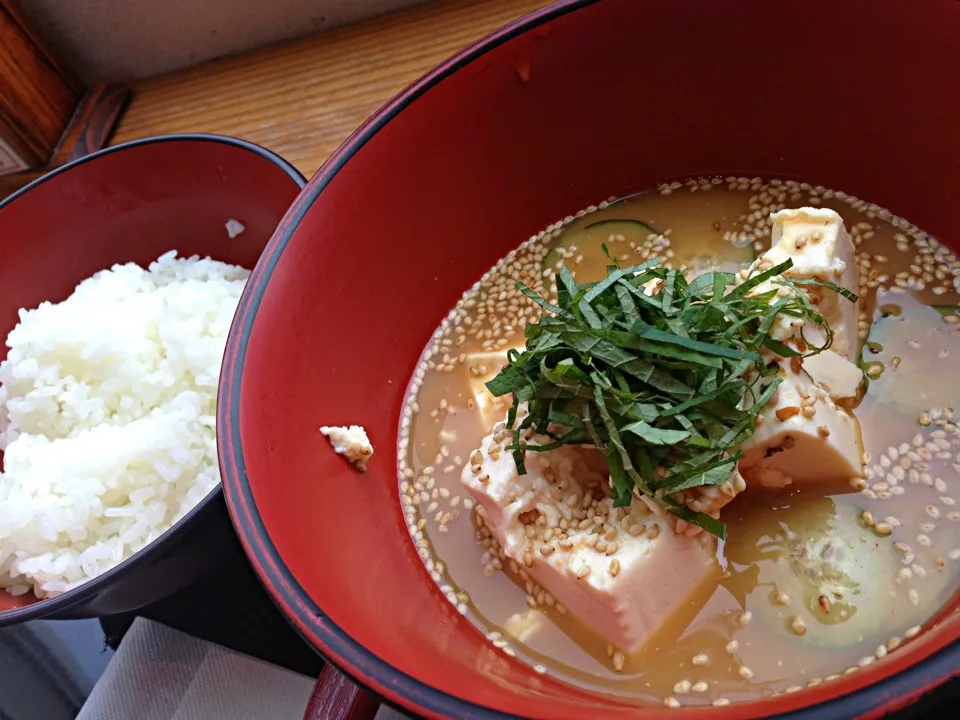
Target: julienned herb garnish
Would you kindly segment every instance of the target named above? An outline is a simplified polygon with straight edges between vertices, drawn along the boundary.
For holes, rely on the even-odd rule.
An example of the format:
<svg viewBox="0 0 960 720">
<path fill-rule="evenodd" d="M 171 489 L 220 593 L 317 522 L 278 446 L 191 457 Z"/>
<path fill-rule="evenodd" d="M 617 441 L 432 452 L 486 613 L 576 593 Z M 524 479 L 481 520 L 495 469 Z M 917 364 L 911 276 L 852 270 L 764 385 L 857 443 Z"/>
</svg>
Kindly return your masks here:
<svg viewBox="0 0 960 720">
<path fill-rule="evenodd" d="M 513 395 L 507 425 L 513 432 L 512 452 L 519 472 L 525 474 L 524 453 L 546 451 L 570 444 L 591 444 L 606 454 L 617 506 L 629 506 L 635 490 L 658 499 L 673 514 L 722 538 L 726 530 L 720 521 L 676 503 L 669 495 L 682 490 L 727 482 L 741 457 L 740 447 L 753 433 L 756 416 L 771 398 L 781 380 L 777 363 L 765 361 L 774 356 L 788 358 L 815 355 L 830 346 L 834 333 L 799 285 L 821 285 L 855 302 L 857 296 L 831 283 L 792 280 L 781 276 L 793 263 L 789 260 L 737 283 L 734 274 L 715 272 L 701 275 L 688 283 L 681 272 L 660 267 L 657 259 L 622 269 L 607 252 L 612 264 L 600 282 L 578 284 L 564 265 L 556 277 L 557 305 L 550 303 L 521 283 L 516 286 L 544 310 L 539 321 L 526 326 L 526 350 L 508 352 L 508 365 L 486 386 L 494 396 Z M 802 352 L 771 337 L 778 315 L 798 316 L 822 329 L 825 343 Z M 552 440 L 549 444 L 531 445 L 523 440 L 527 428 Z M 517 423 L 517 407 L 526 402 L 528 413 Z M 659 289 L 650 296 L 643 290 L 652 280 Z"/>
</svg>

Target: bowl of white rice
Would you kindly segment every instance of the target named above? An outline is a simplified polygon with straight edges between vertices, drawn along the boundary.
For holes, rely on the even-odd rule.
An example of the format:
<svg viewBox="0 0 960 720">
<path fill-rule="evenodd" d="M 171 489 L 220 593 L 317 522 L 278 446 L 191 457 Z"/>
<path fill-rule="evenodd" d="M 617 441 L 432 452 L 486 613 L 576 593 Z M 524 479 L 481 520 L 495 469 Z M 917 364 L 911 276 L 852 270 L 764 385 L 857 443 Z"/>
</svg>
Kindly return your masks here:
<svg viewBox="0 0 960 720">
<path fill-rule="evenodd" d="M 73 618 L 106 615 L 140 609 L 193 583 L 236 542 L 222 501 L 215 426 L 218 381 L 226 338 L 245 283 L 269 237 L 306 181 L 290 164 L 264 149 L 234 138 L 180 134 L 137 141 L 96 153 L 50 173 L 0 203 L 0 404 L 0 626 L 37 618 Z"/>
</svg>

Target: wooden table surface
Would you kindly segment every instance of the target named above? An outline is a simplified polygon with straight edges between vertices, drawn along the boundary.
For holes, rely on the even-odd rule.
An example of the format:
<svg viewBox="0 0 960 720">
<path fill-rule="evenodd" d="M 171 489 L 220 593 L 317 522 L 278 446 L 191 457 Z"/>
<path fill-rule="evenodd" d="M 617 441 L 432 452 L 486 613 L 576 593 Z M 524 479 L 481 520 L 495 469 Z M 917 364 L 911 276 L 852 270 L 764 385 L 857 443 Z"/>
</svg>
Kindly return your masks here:
<svg viewBox="0 0 960 720">
<path fill-rule="evenodd" d="M 239 57 L 215 61 L 195 68 L 139 82 L 133 86 L 133 97 L 110 141 L 115 144 L 152 135 L 186 132 L 205 132 L 232 135 L 263 145 L 285 157 L 309 178 L 332 152 L 372 113 L 411 82 L 460 49 L 505 24 L 548 3 L 544 0 L 443 0 L 314 37 L 279 45 Z"/>
</svg>

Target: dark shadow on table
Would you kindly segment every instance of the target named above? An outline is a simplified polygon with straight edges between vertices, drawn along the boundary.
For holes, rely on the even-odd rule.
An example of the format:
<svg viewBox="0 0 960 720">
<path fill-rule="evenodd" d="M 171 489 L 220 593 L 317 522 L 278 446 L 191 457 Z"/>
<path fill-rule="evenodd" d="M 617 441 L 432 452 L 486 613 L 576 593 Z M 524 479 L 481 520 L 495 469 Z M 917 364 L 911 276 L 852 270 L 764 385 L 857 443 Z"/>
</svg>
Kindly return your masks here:
<svg viewBox="0 0 960 720">
<path fill-rule="evenodd" d="M 250 567 L 239 543 L 234 540 L 231 547 L 225 548 L 222 561 L 215 570 L 194 585 L 140 611 L 101 619 L 106 643 L 115 650 L 137 615 L 157 621 L 192 635 L 314 678 L 318 677 L 324 664 L 321 658 L 301 639 L 276 608 Z"/>
</svg>

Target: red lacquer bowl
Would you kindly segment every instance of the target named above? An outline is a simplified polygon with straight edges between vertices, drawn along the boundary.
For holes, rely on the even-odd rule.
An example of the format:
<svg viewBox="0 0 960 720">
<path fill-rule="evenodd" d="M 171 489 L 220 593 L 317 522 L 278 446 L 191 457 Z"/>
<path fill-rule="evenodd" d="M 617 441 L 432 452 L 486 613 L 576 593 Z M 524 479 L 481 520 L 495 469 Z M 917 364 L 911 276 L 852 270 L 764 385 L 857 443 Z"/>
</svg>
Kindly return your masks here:
<svg viewBox="0 0 960 720">
<path fill-rule="evenodd" d="M 449 60 L 379 111 L 322 168 L 284 219 L 255 270 L 235 321 L 222 374 L 219 438 L 227 504 L 250 557 L 280 607 L 319 651 L 388 700 L 428 717 L 635 718 L 679 713 L 683 717 L 762 717 L 804 711 L 790 717 L 876 717 L 900 708 L 960 671 L 960 617 L 949 611 L 913 642 L 863 671 L 800 693 L 730 707 L 682 710 L 642 709 L 557 682 L 491 650 L 483 636 L 453 610 L 430 581 L 409 540 L 398 501 L 395 443 L 402 397 L 421 350 L 448 309 L 497 259 L 542 227 L 594 202 L 689 175 L 733 173 L 793 178 L 838 188 L 887 207 L 960 248 L 960 2 L 886 0 L 683 2 L 643 0 L 567 0 L 514 23 Z M 352 472 L 317 431 L 320 424 L 364 424 L 377 449 L 365 477 Z"/>
<path fill-rule="evenodd" d="M 252 268 L 283 215 L 306 181 L 289 163 L 260 147 L 235 139 L 209 135 L 177 135 L 136 141 L 95 153 L 52 172 L 0 202 L 0 344 L 18 321 L 18 310 L 65 299 L 80 281 L 116 263 L 135 262 L 145 265 L 173 248 L 182 256 L 197 254 Z M 110 571 L 67 593 L 38 603 L 32 595 L 13 598 L 0 590 L 0 626 L 38 618 L 71 618 L 101 616 L 139 609 L 189 584 L 214 563 L 227 545 L 234 542 L 219 488 L 211 492 L 197 507 L 151 544 Z M 224 225 L 232 217 L 245 225 L 245 230 L 231 240 Z"/>
</svg>

